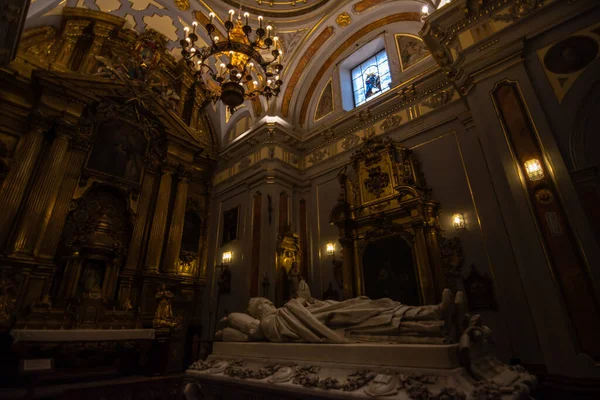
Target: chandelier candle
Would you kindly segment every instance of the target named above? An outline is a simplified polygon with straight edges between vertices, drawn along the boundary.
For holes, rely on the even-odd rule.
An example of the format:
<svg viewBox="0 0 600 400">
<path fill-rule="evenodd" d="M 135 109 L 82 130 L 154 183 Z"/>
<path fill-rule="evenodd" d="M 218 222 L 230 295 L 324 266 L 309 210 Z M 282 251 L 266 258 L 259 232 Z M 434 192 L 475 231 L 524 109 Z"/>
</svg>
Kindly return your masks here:
<svg viewBox="0 0 600 400">
<path fill-rule="evenodd" d="M 229 18 L 225 22 L 226 37 L 222 38 L 213 34 L 217 29 L 214 23 L 216 14 L 210 13 L 209 23 L 204 26 L 211 43 L 203 47 L 195 45 L 199 38 L 196 29 L 198 22 L 193 21 L 191 32 L 189 27 L 184 28 L 184 37 L 180 42 L 182 48 L 181 53 L 190 68 L 195 69 L 195 79 L 210 93 L 214 102 L 222 101 L 232 113 L 246 100 L 264 96 L 267 101 L 280 93 L 283 82 L 280 77 L 283 66 L 281 62 L 282 55 L 280 39 L 275 34 L 274 26 L 267 24 L 263 30 L 264 17 L 258 16 L 258 26 L 253 35 L 253 29 L 250 25 L 250 14 L 241 10 L 235 19 L 235 10 L 228 10 Z"/>
</svg>

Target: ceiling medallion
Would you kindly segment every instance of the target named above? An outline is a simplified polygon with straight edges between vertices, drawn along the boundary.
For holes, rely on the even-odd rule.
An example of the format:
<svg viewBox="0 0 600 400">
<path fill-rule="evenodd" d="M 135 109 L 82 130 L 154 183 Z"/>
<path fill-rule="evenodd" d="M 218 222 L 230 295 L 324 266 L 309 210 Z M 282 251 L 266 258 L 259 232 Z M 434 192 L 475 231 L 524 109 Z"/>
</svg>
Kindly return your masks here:
<svg viewBox="0 0 600 400">
<path fill-rule="evenodd" d="M 176 6 L 179 10 L 185 11 L 189 9 L 190 5 L 189 0 L 174 0 L 174 2 Z"/>
<path fill-rule="evenodd" d="M 212 43 L 204 47 L 199 48 L 195 45 L 199 38 L 196 33 L 197 21 L 193 22 L 192 31 L 185 27 L 185 38 L 180 41 L 182 48 L 181 53 L 190 67 L 196 70 L 195 76 L 211 94 L 214 102 L 221 100 L 229 109 L 232 114 L 245 100 L 255 98 L 261 95 L 269 101 L 272 96 L 277 96 L 283 83 L 280 76 L 282 70 L 280 42 L 278 36 L 273 36 L 274 30 L 270 24 L 263 28 L 263 17 L 258 15 L 258 24 L 253 41 L 251 34 L 253 30 L 249 23 L 250 14 L 245 11 L 243 23 L 241 8 L 236 19 L 234 10 L 229 10 L 229 15 L 224 24 L 227 32 L 225 39 L 215 35 L 217 31 L 213 22 L 215 14 L 209 13 L 210 21 L 204 26 Z M 272 58 L 268 61 L 265 57 Z"/>
<path fill-rule="evenodd" d="M 343 14 L 338 15 L 338 16 L 336 19 L 336 23 L 341 27 L 345 27 L 351 24 L 352 20 L 351 21 L 351 16 L 346 12 L 341 13 Z"/>
</svg>

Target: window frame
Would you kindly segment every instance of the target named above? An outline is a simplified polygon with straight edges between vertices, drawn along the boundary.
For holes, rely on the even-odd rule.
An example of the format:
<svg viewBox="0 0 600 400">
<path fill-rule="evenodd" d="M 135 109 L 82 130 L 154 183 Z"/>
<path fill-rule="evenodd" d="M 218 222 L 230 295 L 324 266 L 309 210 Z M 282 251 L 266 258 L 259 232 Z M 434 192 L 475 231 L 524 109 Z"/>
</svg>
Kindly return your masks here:
<svg viewBox="0 0 600 400">
<path fill-rule="evenodd" d="M 369 101 L 383 94 L 388 91 L 392 89 L 392 79 L 391 70 L 389 64 L 389 56 L 385 47 L 378 51 L 375 52 L 353 67 L 349 68 L 350 76 L 350 82 L 352 91 L 353 109 L 361 106 L 365 104 Z M 357 91 L 355 88 L 354 79 L 352 75 L 357 68 L 361 68 L 360 75 L 359 75 L 363 81 L 363 87 L 362 89 L 364 93 L 364 79 L 362 79 L 363 72 L 362 65 L 368 62 L 371 58 L 375 58 L 375 64 L 381 80 L 383 75 L 388 75 L 390 83 L 388 88 L 385 90 L 381 88 L 380 92 L 374 95 L 367 99 L 365 92 L 365 100 L 361 103 L 357 105 L 357 99 L 355 95 Z M 387 74 L 381 74 L 379 69 L 380 65 L 377 60 L 377 57 L 384 52 L 385 55 L 385 62 L 387 65 Z"/>
</svg>

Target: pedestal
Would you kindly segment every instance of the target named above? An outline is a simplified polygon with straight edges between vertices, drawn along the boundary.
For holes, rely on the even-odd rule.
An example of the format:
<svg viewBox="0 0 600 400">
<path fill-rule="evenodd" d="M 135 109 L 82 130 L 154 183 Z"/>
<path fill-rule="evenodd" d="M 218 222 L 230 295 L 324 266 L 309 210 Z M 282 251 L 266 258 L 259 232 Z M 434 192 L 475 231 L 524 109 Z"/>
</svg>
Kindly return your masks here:
<svg viewBox="0 0 600 400">
<path fill-rule="evenodd" d="M 460 361 L 465 347 L 460 345 L 353 344 L 251 343 L 218 342 L 214 344 L 213 354 L 206 360 L 194 363 L 185 373 L 187 400 L 199 399 L 198 392 L 205 398 L 232 399 L 245 398 L 268 399 L 362 399 L 382 398 L 399 400 L 412 399 L 478 399 L 482 398 L 513 399 L 526 398 L 535 385 L 535 378 L 520 367 L 508 367 L 489 355 L 471 358 L 469 369 Z M 483 375 L 486 379 L 476 378 Z"/>
</svg>

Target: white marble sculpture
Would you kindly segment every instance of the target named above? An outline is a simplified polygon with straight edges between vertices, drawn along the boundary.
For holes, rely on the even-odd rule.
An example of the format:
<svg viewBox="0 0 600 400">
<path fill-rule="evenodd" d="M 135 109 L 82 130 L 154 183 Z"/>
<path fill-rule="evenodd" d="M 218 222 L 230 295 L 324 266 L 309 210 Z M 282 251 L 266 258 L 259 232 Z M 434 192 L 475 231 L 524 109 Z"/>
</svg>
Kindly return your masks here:
<svg viewBox="0 0 600 400">
<path fill-rule="evenodd" d="M 374 300 L 363 296 L 338 302 L 333 300 L 321 301 L 314 299 L 309 295 L 292 299 L 280 308 L 276 308 L 270 300 L 260 297 L 250 299 L 247 314 L 233 313 L 221 321 L 226 327 L 216 333 L 216 337 L 224 341 L 251 341 L 329 343 L 373 342 L 394 343 L 445 343 L 448 339 L 446 334 L 454 312 L 455 303 L 450 290 L 444 290 L 441 304 L 429 306 L 408 306 L 387 298 Z"/>
</svg>

